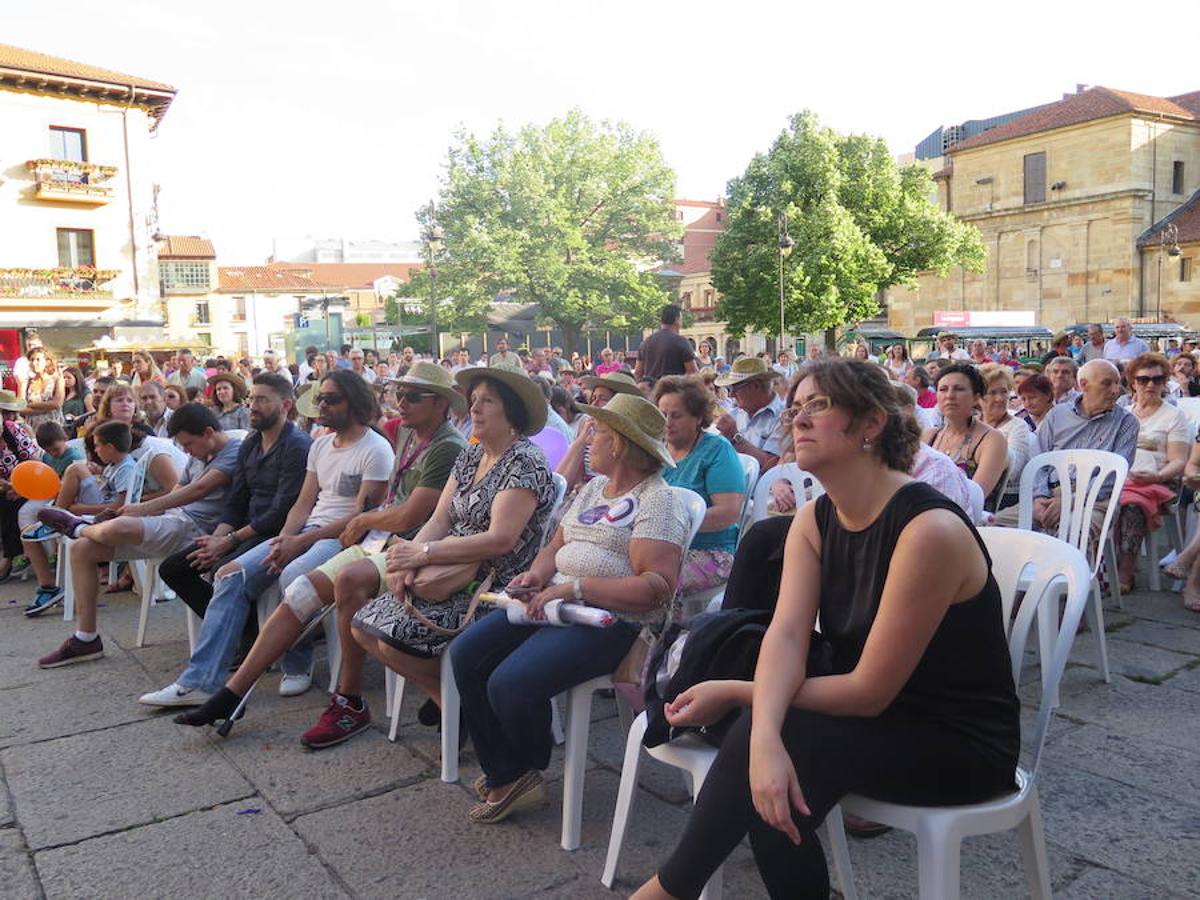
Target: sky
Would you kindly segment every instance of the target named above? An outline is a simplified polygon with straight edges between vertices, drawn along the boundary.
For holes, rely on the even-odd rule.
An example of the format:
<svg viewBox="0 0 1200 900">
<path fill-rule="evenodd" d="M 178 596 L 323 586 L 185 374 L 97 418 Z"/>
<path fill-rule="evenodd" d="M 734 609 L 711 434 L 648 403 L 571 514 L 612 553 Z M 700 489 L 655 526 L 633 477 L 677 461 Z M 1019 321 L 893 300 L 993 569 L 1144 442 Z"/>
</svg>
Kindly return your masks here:
<svg viewBox="0 0 1200 900">
<path fill-rule="evenodd" d="M 879 134 L 895 153 L 907 152 L 939 125 L 995 115 L 1058 99 L 1081 82 L 1164 96 L 1200 89 L 1200 72 L 1178 48 L 1196 44 L 1195 17 L 1175 17 L 1176 26 L 1193 32 L 1167 44 L 1132 37 L 1127 5 L 1106 0 L 939 4 L 711 2 L 707 0 L 502 0 L 437 0 L 433 2 L 228 0 L 178 4 L 154 0 L 117 0 L 98 15 L 95 0 L 57 0 L 52 4 L 6 4 L 0 41 L 173 84 L 179 91 L 154 140 L 154 178 L 160 185 L 161 231 L 212 237 L 223 266 L 265 262 L 273 237 L 313 236 L 402 241 L 418 237 L 413 212 L 435 195 L 456 129 L 486 135 L 497 125 L 543 124 L 576 106 L 596 120 L 620 120 L 655 136 L 677 176 L 677 197 L 713 200 L 786 125 L 789 115 L 809 108 L 837 130 Z"/>
</svg>

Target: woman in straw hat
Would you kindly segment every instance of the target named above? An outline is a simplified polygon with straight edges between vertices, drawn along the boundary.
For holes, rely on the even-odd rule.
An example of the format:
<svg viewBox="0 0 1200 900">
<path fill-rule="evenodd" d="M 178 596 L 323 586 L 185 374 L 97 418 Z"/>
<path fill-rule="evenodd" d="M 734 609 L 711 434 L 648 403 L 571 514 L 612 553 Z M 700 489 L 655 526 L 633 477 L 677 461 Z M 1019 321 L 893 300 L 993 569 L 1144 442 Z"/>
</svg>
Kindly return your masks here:
<svg viewBox="0 0 1200 900">
<path fill-rule="evenodd" d="M 594 431 L 593 421 L 585 415 L 576 427 L 576 437 L 556 469 L 568 482 L 568 492 L 572 492 L 580 485 L 588 482 L 595 476 L 590 463 L 590 446 Z M 602 408 L 614 397 L 620 394 L 642 396 L 641 390 L 630 374 L 622 372 L 616 372 L 606 376 L 584 376 L 581 380 L 585 389 L 589 392 L 588 398 L 591 406 Z M 580 409 L 586 411 L 587 405 L 579 404 Z"/>
<path fill-rule="evenodd" d="M 469 818 L 478 823 L 496 823 L 518 809 L 536 805 L 544 796 L 542 772 L 549 763 L 552 745 L 550 699 L 560 692 L 617 668 L 644 627 L 662 623 L 673 597 L 688 526 L 686 509 L 659 474 L 663 467 L 675 465 L 664 443 L 665 419 L 646 399 L 620 393 L 603 407 L 582 407 L 596 423 L 591 457 L 598 475 L 581 490 L 550 541 L 525 572 L 508 582 L 508 591 L 527 599 L 527 614 L 535 620 L 545 617 L 544 607 L 552 600 L 580 601 L 616 613 L 618 623 L 602 629 L 577 624 L 550 628 L 511 624 L 502 609 L 474 623 L 451 648 L 455 676 L 462 699 L 464 716 L 484 773 L 475 786 L 479 799 Z"/>
<path fill-rule="evenodd" d="M 30 430 L 19 421 L 19 414 L 27 409 L 27 403 L 12 391 L 0 389 L 0 472 L 0 532 L 3 542 L 0 552 L 0 582 L 7 581 L 13 573 L 13 561 L 23 553 L 17 517 L 18 510 L 24 501 L 13 491 L 9 482 L 13 470 L 19 463 L 40 457 L 41 453 Z"/>
<path fill-rule="evenodd" d="M 528 566 L 539 548 L 556 493 L 544 453 L 527 439 L 545 426 L 546 404 L 540 390 L 522 371 L 493 368 L 472 368 L 459 371 L 454 380 L 467 391 L 474 435 L 479 440 L 459 453 L 432 517 L 411 540 L 395 540 L 387 551 L 386 584 L 388 591 L 364 606 L 353 618 L 352 635 L 363 648 L 399 674 L 414 681 L 434 701 L 441 705 L 440 656 L 454 633 L 463 625 L 474 591 L 469 587 L 438 603 L 417 596 L 411 591 L 416 572 L 424 566 L 480 562 L 479 580 L 491 572 L 496 584 L 505 584 Z"/>
<path fill-rule="evenodd" d="M 248 431 L 250 427 L 249 410 L 244 403 L 246 389 L 244 381 L 238 376 L 228 373 L 220 373 L 208 379 L 212 392 L 213 410 L 223 431 L 238 430 Z"/>
</svg>

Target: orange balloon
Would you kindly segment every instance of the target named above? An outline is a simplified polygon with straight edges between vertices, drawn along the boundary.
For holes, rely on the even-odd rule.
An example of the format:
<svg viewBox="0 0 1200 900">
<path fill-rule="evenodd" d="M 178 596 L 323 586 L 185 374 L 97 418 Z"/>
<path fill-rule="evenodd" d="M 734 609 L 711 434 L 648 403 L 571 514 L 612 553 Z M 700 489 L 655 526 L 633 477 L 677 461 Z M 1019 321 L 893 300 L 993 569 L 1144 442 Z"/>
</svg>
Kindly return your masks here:
<svg viewBox="0 0 1200 900">
<path fill-rule="evenodd" d="M 15 492 L 26 499 L 38 501 L 51 499 L 57 496 L 61 485 L 59 475 L 48 465 L 36 460 L 28 460 L 18 464 L 13 470 L 10 481 Z"/>
</svg>

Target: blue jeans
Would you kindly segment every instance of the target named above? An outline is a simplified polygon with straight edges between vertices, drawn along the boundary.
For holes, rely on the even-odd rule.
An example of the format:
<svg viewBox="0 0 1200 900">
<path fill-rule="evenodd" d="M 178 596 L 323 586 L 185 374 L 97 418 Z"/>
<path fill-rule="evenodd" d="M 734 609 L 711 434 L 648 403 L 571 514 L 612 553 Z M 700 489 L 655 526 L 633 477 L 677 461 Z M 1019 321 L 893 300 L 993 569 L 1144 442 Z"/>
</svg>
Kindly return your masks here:
<svg viewBox="0 0 1200 900">
<path fill-rule="evenodd" d="M 462 704 L 464 718 L 489 785 L 498 786 L 512 782 L 530 769 L 543 770 L 549 765 L 552 746 L 550 699 L 558 694 L 600 675 L 612 673 L 625 657 L 641 628 L 622 620 L 607 629 L 576 625 L 565 627 L 511 625 L 502 609 L 476 621 L 450 644 L 451 661 Z"/>
<path fill-rule="evenodd" d="M 214 593 L 203 618 L 201 630 L 187 668 L 176 680 L 183 687 L 214 693 L 224 686 L 244 626 L 254 601 L 277 581 L 282 592 L 293 581 L 327 561 L 342 549 L 340 541 L 335 538 L 317 540 L 306 552 L 292 561 L 277 575 L 268 571 L 263 562 L 270 551 L 270 541 L 264 541 L 234 559 L 241 570 L 214 582 Z M 281 664 L 284 674 L 300 674 L 309 672 L 312 662 L 312 643 L 307 640 L 286 653 Z"/>
</svg>

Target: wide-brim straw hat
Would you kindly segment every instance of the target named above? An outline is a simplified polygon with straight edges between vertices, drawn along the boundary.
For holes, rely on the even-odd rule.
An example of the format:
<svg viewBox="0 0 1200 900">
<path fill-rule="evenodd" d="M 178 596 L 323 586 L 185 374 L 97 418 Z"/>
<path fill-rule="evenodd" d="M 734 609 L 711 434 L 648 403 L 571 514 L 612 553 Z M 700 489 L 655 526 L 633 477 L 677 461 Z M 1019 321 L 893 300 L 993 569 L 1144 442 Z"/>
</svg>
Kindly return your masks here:
<svg viewBox="0 0 1200 900">
<path fill-rule="evenodd" d="M 320 415 L 314 399 L 319 382 L 311 381 L 300 386 L 298 395 L 294 405 L 298 415 L 310 419 L 315 419 Z"/>
<path fill-rule="evenodd" d="M 461 370 L 454 376 L 457 383 L 469 397 L 472 386 L 481 379 L 490 378 L 512 389 L 526 410 L 529 422 L 522 433 L 528 436 L 538 433 L 545 427 L 548 414 L 548 404 L 541 390 L 521 368 L 505 366 L 489 366 L 487 367 L 473 367 Z"/>
<path fill-rule="evenodd" d="M 734 362 L 729 372 L 717 378 L 716 385 L 728 387 L 752 380 L 759 380 L 769 383 L 780 374 L 759 357 L 742 357 Z"/>
<path fill-rule="evenodd" d="M 615 394 L 624 394 L 634 396 L 643 396 L 642 392 L 631 375 L 623 372 L 613 372 L 603 376 L 585 376 L 581 378 L 582 385 L 590 390 L 596 387 L 606 387 Z"/>
<path fill-rule="evenodd" d="M 413 364 L 405 375 L 388 379 L 392 383 L 399 385 L 407 385 L 432 392 L 448 400 L 455 413 L 460 414 L 466 410 L 466 400 L 456 387 L 454 377 L 442 366 L 428 361 L 420 361 Z"/>
<path fill-rule="evenodd" d="M 632 442 L 669 467 L 674 468 L 676 464 L 665 443 L 665 418 L 656 406 L 641 396 L 618 394 L 602 407 L 582 404 L 579 409 Z"/>
<path fill-rule="evenodd" d="M 234 402 L 241 403 L 245 398 L 247 391 L 245 381 L 240 376 L 236 376 L 231 373 L 219 373 L 208 378 L 208 384 L 215 390 L 216 385 L 221 382 L 225 382 L 230 385 L 234 393 Z"/>
<path fill-rule="evenodd" d="M 15 392 L 7 390 L 0 390 L 0 410 L 19 412 L 27 409 L 27 404 L 25 400 L 18 398 Z"/>
</svg>

